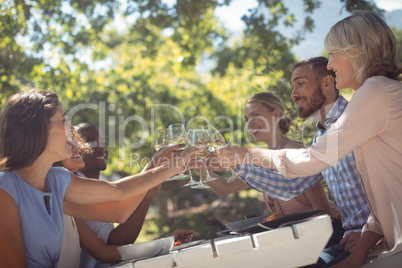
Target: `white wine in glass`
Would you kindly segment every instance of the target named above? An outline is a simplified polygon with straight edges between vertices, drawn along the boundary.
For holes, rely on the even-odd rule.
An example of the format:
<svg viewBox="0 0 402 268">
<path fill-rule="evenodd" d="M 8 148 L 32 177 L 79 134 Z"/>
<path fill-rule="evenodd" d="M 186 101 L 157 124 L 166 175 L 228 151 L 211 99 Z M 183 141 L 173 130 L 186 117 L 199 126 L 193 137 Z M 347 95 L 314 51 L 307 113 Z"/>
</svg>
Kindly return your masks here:
<svg viewBox="0 0 402 268">
<path fill-rule="evenodd" d="M 208 154 L 207 148 L 208 136 L 206 132 L 203 127 L 196 127 L 198 128 L 189 129 L 188 132 L 188 140 L 190 145 L 202 149 L 201 152 L 197 153 L 195 157 L 200 160 L 204 159 Z M 197 184 L 193 186 L 191 186 L 191 188 L 198 189 L 207 189 L 212 188 L 208 185 L 206 185 L 200 175 L 200 178 Z"/>
<path fill-rule="evenodd" d="M 209 124 L 206 128 L 206 132 L 208 133 L 210 140 L 208 150 L 210 153 L 217 154 L 218 150 L 229 145 L 223 136 L 213 125 Z M 231 168 L 230 167 L 230 171 L 232 175 L 227 181 L 227 183 L 228 183 L 232 182 L 241 177 L 240 176 L 244 174 L 242 173 L 237 173 Z"/>
<path fill-rule="evenodd" d="M 184 133 L 183 135 L 171 138 L 169 138 L 169 146 L 173 146 L 182 144 L 186 144 L 186 139 Z"/>
<path fill-rule="evenodd" d="M 183 124 L 170 124 L 168 128 L 168 132 L 167 137 L 169 146 L 173 146 L 181 144 L 183 144 L 187 145 L 186 133 L 185 128 Z M 166 180 L 168 181 L 179 180 L 190 179 L 192 175 L 183 174 L 185 173 L 180 173 Z"/>
<path fill-rule="evenodd" d="M 154 141 L 154 147 L 156 151 L 160 151 L 159 150 L 168 146 L 167 133 L 167 129 L 165 128 L 160 128 L 162 129 L 157 129 L 155 130 Z"/>
<path fill-rule="evenodd" d="M 211 153 L 215 153 L 216 152 L 221 148 L 225 147 L 226 142 L 225 139 L 214 139 L 216 140 L 211 140 L 207 143 L 208 147 L 208 151 Z"/>
</svg>

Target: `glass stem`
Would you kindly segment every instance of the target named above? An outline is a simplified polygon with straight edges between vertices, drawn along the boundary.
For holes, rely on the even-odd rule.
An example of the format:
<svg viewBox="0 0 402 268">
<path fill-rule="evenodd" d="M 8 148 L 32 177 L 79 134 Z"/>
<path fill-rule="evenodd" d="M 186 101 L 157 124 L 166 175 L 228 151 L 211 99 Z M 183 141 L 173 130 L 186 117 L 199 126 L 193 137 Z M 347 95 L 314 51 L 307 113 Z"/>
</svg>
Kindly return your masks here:
<svg viewBox="0 0 402 268">
<path fill-rule="evenodd" d="M 209 173 L 209 169 L 208 171 L 207 167 L 204 166 L 207 176 L 205 177 L 207 178 L 211 177 Z"/>
</svg>

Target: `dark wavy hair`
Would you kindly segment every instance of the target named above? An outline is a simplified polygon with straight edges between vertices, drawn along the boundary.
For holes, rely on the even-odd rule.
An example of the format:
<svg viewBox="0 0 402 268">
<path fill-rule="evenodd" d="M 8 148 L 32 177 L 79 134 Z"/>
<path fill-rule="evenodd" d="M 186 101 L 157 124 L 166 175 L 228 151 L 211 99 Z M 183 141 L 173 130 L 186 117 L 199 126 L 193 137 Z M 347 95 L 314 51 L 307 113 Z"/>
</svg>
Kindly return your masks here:
<svg viewBox="0 0 402 268">
<path fill-rule="evenodd" d="M 42 154 L 47 144 L 50 122 L 51 117 L 56 113 L 57 106 L 61 104 L 58 97 L 52 90 L 34 90 L 25 91 L 12 95 L 7 101 L 0 115 L 0 170 L 14 170 L 29 166 Z"/>
</svg>

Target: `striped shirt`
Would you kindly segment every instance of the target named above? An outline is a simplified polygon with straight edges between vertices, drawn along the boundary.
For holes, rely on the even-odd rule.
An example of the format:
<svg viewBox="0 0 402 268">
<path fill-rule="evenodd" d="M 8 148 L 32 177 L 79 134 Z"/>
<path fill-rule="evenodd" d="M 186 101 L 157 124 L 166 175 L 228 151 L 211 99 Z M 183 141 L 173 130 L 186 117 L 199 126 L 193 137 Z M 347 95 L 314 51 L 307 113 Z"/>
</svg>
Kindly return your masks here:
<svg viewBox="0 0 402 268">
<path fill-rule="evenodd" d="M 335 164 L 316 175 L 307 177 L 300 177 L 289 179 L 279 173 L 251 165 L 239 165 L 237 172 L 245 172 L 242 176 L 242 180 L 247 183 L 250 187 L 271 196 L 287 200 L 304 192 L 323 180 L 324 179 L 341 213 L 343 227 L 345 231 L 345 235 L 352 231 L 361 231 L 363 226 L 366 222 L 370 213 L 370 209 L 362 187 L 360 183 L 359 174 L 356 165 L 354 153 L 352 152 Z M 317 126 L 318 131 L 315 136 L 313 143 L 315 143 L 316 139 L 322 136 L 330 126 L 336 122 L 345 109 L 348 103 L 341 95 L 326 116 L 323 127 L 318 121 Z"/>
</svg>

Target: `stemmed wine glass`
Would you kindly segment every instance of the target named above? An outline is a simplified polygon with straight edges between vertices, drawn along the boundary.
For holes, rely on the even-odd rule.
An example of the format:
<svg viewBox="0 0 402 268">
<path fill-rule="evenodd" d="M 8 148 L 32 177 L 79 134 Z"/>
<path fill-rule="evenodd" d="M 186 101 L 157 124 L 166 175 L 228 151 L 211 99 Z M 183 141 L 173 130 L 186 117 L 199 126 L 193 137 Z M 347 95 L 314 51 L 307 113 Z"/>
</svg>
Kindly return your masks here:
<svg viewBox="0 0 402 268">
<path fill-rule="evenodd" d="M 200 152 L 195 155 L 196 158 L 201 160 L 205 158 L 206 157 L 208 153 L 207 148 L 208 136 L 205 130 L 201 127 L 196 127 L 198 128 L 193 128 L 188 130 L 188 134 L 189 140 L 190 145 L 202 149 Z M 192 186 L 191 187 L 191 188 L 198 189 L 206 189 L 211 188 L 210 186 L 205 184 L 200 175 L 200 178 L 197 184 Z"/>
<path fill-rule="evenodd" d="M 220 149 L 229 145 L 229 143 L 226 143 L 225 139 L 223 136 L 213 125 L 209 124 L 206 128 L 206 131 L 209 136 L 210 141 L 209 144 L 208 149 L 210 153 L 217 154 L 217 153 Z M 227 181 L 227 183 L 230 183 L 234 181 L 240 177 L 243 173 L 236 173 L 230 166 L 230 171 L 232 175 Z"/>
<path fill-rule="evenodd" d="M 189 171 L 190 181 L 183 185 L 183 187 L 188 187 L 198 185 L 198 182 L 194 180 L 192 174 L 191 175 L 191 171 L 189 168 L 188 173 Z"/>
<path fill-rule="evenodd" d="M 171 146 L 182 144 L 186 144 L 187 145 L 186 133 L 185 128 L 183 124 L 172 124 L 168 126 L 167 135 L 168 145 Z M 191 175 L 183 174 L 185 173 L 180 173 L 166 180 L 169 181 L 178 180 L 182 180 L 191 178 Z"/>
<path fill-rule="evenodd" d="M 212 141 L 210 136 L 207 131 L 208 127 L 205 128 L 201 126 L 200 129 L 202 129 L 202 137 L 204 146 L 206 149 L 208 153 L 209 153 L 211 149 L 210 148 Z M 204 180 L 204 182 L 210 182 L 216 180 L 217 180 L 217 178 L 210 175 L 209 171 L 205 165 L 204 167 L 206 172 L 206 176 Z M 203 159 L 205 157 L 204 155 Z"/>
<path fill-rule="evenodd" d="M 159 150 L 168 146 L 167 135 L 167 129 L 165 128 L 160 128 L 162 129 L 157 129 L 155 130 L 154 141 L 154 147 L 156 151 L 160 151 Z"/>
<path fill-rule="evenodd" d="M 183 187 L 188 187 L 198 185 L 198 182 L 194 180 L 191 172 L 191 168 L 190 170 L 189 168 L 188 173 L 189 171 L 190 181 L 183 185 Z M 189 132 L 186 132 L 186 136 L 187 142 L 188 144 L 190 139 L 189 135 Z"/>
</svg>

